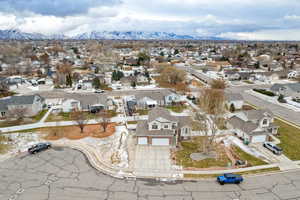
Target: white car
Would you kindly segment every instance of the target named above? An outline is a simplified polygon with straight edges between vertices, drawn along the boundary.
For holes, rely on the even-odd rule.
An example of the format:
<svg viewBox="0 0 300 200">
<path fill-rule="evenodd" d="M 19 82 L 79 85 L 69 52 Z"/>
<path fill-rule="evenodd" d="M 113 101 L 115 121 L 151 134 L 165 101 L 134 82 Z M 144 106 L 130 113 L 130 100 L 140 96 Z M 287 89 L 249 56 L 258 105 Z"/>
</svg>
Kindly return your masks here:
<svg viewBox="0 0 300 200">
<path fill-rule="evenodd" d="M 102 90 L 95 90 L 94 93 L 104 93 L 106 91 Z"/>
<path fill-rule="evenodd" d="M 264 141 L 263 146 L 268 149 L 272 152 L 277 155 L 281 155 L 282 153 L 282 149 L 274 144 L 270 142 L 265 142 Z"/>
</svg>

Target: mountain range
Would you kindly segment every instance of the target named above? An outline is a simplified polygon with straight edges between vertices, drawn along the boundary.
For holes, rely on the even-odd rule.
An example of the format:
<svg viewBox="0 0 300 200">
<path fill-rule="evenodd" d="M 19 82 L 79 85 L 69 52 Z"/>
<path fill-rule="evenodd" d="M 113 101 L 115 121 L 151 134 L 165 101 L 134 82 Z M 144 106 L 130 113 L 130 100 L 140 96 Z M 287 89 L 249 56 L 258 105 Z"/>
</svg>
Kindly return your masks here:
<svg viewBox="0 0 300 200">
<path fill-rule="evenodd" d="M 132 31 L 128 31 L 124 32 L 120 31 L 95 31 L 83 33 L 72 37 L 69 37 L 62 34 L 45 35 L 37 33 L 26 33 L 16 29 L 11 29 L 9 30 L 0 30 L 0 40 L 63 40 L 67 39 L 80 40 L 87 40 L 91 39 L 96 40 L 106 39 L 125 40 L 221 40 L 224 38 L 212 37 L 202 37 L 190 35 L 181 35 L 173 33 L 161 32 L 154 32 Z"/>
</svg>

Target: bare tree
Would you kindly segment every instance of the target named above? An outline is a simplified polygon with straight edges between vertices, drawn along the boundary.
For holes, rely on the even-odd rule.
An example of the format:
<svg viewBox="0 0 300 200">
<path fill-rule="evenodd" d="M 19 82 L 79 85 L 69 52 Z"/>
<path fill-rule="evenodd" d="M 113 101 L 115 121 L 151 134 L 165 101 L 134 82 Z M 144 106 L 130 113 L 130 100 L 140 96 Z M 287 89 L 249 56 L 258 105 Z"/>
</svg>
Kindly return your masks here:
<svg viewBox="0 0 300 200">
<path fill-rule="evenodd" d="M 11 118 L 16 118 L 18 120 L 23 120 L 24 118 L 28 113 L 28 109 L 23 107 L 16 107 L 11 109 L 10 108 L 8 115 Z"/>
<path fill-rule="evenodd" d="M 204 153 L 209 153 L 213 144 L 215 137 L 221 122 L 223 123 L 223 116 L 225 112 L 225 100 L 224 91 L 215 89 L 206 88 L 201 91 L 201 94 L 199 98 L 199 105 L 201 109 L 201 111 L 197 112 L 196 115 L 196 120 L 199 122 L 201 131 L 204 133 L 203 146 L 202 144 L 203 149 L 202 149 Z"/>
<path fill-rule="evenodd" d="M 183 70 L 180 70 L 175 67 L 167 67 L 163 69 L 161 73 L 161 80 L 163 80 L 171 84 L 176 85 L 176 84 L 185 80 L 186 74 Z"/>
<path fill-rule="evenodd" d="M 2 82 L 0 82 L 0 96 L 5 96 L 9 93 L 9 89 L 6 83 Z"/>
<path fill-rule="evenodd" d="M 213 80 L 210 84 L 211 88 L 214 89 L 225 89 L 227 86 L 224 80 L 220 79 L 217 79 Z"/>
<path fill-rule="evenodd" d="M 73 111 L 71 114 L 71 118 L 77 125 L 80 129 L 82 134 L 84 130 L 84 126 L 85 128 L 87 121 L 88 123 L 88 118 L 86 114 L 87 113 L 85 113 L 81 111 Z"/>
<path fill-rule="evenodd" d="M 105 110 L 101 111 L 98 114 L 98 119 L 99 123 L 103 130 L 103 132 L 106 132 L 108 126 L 110 122 L 110 114 Z"/>
</svg>

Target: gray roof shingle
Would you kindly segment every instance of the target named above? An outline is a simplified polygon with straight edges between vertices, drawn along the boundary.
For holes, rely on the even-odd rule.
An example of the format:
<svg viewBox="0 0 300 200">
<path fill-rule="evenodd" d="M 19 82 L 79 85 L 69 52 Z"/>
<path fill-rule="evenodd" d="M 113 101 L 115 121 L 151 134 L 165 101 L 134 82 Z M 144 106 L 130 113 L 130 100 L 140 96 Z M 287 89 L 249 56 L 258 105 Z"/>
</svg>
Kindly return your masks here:
<svg viewBox="0 0 300 200">
<path fill-rule="evenodd" d="M 230 118 L 228 122 L 235 128 L 241 130 L 246 133 L 249 133 L 255 130 L 258 126 L 255 124 L 251 122 L 246 122 L 239 118 L 235 116 L 234 116 Z"/>
<path fill-rule="evenodd" d="M 13 96 L 5 98 L 0 99 L 0 110 L 8 110 L 8 106 L 11 105 L 29 105 L 34 103 L 34 100 L 36 96 L 40 97 L 43 101 L 43 98 L 39 95 L 29 95 L 25 96 Z"/>
</svg>

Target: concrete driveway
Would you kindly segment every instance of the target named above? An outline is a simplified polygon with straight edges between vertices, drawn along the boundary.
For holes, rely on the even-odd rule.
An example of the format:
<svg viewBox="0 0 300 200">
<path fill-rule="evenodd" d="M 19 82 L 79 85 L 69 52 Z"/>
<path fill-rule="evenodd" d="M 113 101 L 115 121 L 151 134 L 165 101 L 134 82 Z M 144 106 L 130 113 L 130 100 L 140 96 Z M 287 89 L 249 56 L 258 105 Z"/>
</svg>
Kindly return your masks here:
<svg viewBox="0 0 300 200">
<path fill-rule="evenodd" d="M 264 155 L 266 159 L 270 161 L 272 163 L 279 163 L 279 166 L 281 170 L 287 170 L 298 169 L 299 167 L 298 165 L 294 163 L 287 157 L 284 154 L 280 155 L 276 155 L 271 152 L 271 151 L 264 147 L 262 147 L 264 146 L 260 143 L 256 144 L 251 144 L 251 146 L 257 150 L 262 154 Z"/>
<path fill-rule="evenodd" d="M 165 146 L 145 146 L 137 145 L 136 150 L 135 156 L 134 173 L 137 175 L 148 177 L 160 176 L 161 177 L 172 177 L 173 171 L 171 166 L 170 153 L 170 148 Z"/>
</svg>

